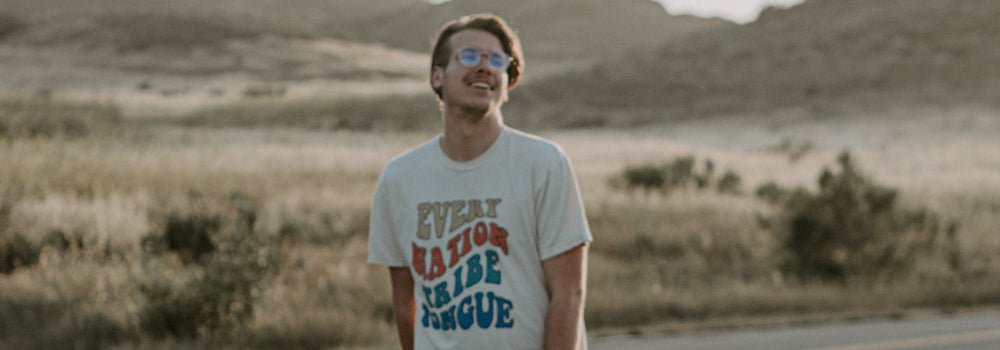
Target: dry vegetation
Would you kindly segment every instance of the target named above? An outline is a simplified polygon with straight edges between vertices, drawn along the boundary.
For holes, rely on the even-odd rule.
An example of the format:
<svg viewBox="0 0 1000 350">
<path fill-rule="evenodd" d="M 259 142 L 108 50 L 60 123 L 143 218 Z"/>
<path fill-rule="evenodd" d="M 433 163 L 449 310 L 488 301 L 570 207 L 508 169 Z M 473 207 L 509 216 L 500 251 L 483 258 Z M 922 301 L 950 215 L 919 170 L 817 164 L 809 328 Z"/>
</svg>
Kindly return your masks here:
<svg viewBox="0 0 1000 350">
<path fill-rule="evenodd" d="M 295 7 L 271 1 L 174 1 L 167 4 L 136 0 L 39 1 L 0 0 L 0 60 L 5 61 L 3 87 L 17 86 L 19 97 L 0 98 L 0 348 L 307 348 L 380 346 L 395 343 L 386 272 L 365 264 L 368 206 L 378 173 L 389 158 L 425 140 L 437 129 L 438 111 L 423 79 L 425 60 L 417 54 L 327 37 L 373 40 L 399 29 L 372 30 L 390 19 L 421 38 L 458 13 L 491 9 L 492 2 L 457 0 L 435 8 L 406 1 L 303 1 Z M 530 57 L 566 59 L 591 50 L 619 57 L 551 80 L 533 80 L 514 92 L 504 114 L 509 125 L 541 133 L 563 144 L 575 165 L 594 234 L 586 319 L 593 334 L 702 327 L 765 318 L 816 318 L 904 315 L 909 308 L 953 309 L 1000 304 L 1000 176 L 1000 120 L 996 118 L 994 50 L 989 33 L 998 7 L 990 1 L 812 0 L 787 11 L 769 10 L 758 23 L 738 27 L 683 17 L 660 23 L 649 2 L 611 8 L 587 2 L 565 17 L 546 17 L 562 0 L 506 7 L 504 15 L 523 26 Z M 680 34 L 708 30 L 691 39 L 630 35 L 638 49 L 625 52 L 619 39 L 637 28 L 577 38 L 597 14 Z M 823 244 L 790 245 L 798 231 L 831 239 Z M 153 101 L 174 109 L 139 121 L 135 109 L 150 109 Z M 814 259 L 835 263 L 832 276 L 805 269 Z M 112 89 L 118 104 L 90 96 L 79 97 L 89 90 Z M 850 150 L 852 171 L 836 161 L 843 150 Z M 795 229 L 795 220 L 812 220 L 815 231 Z M 967 20 L 931 21 L 943 11 Z M 566 31 L 539 32 L 534 22 L 547 24 Z M 888 268 L 876 268 L 888 250 Z"/>
<path fill-rule="evenodd" d="M 385 160 L 431 136 L 425 133 L 320 132 L 285 129 L 200 128 L 123 124 L 110 131 L 55 138 L 4 136 L 0 151 L 0 225 L 0 345 L 14 348 L 60 346 L 71 343 L 86 347 L 303 348 L 386 345 L 394 342 L 386 273 L 365 264 L 367 211 L 375 180 Z M 996 236 L 1000 181 L 995 175 L 999 143 L 990 137 L 999 127 L 987 110 L 910 111 L 917 129 L 936 122 L 955 123 L 952 131 L 915 134 L 893 140 L 889 129 L 859 138 L 885 145 L 856 149 L 857 163 L 882 184 L 900 189 L 902 207 L 925 207 L 960 223 L 958 264 L 939 254 L 908 261 L 912 268 L 891 278 L 863 279 L 832 283 L 808 280 L 783 269 L 782 233 L 760 221 L 779 210 L 752 195 L 752 189 L 768 181 L 815 190 L 819 171 L 834 164 L 839 145 L 831 145 L 820 135 L 831 126 L 808 132 L 811 122 L 786 124 L 787 130 L 689 125 L 640 131 L 566 131 L 547 134 L 564 145 L 576 165 L 595 239 L 590 267 L 587 320 L 594 334 L 643 329 L 653 324 L 672 329 L 732 319 L 823 314 L 897 315 L 912 307 L 954 308 L 999 303 Z M 630 166 L 668 162 L 678 168 L 686 156 L 696 156 L 695 174 L 703 159 L 712 159 L 718 175 L 727 169 L 743 177 L 743 194 L 698 191 L 694 185 L 665 192 L 624 189 L 616 179 Z M 775 150 L 789 132 L 817 146 L 795 160 Z M 727 132 L 762 134 L 750 144 L 735 142 Z M 877 124 L 837 124 L 850 132 L 878 130 Z M 936 136 L 935 149 L 914 149 L 910 143 Z M 673 134 L 716 136 L 683 142 L 668 136 Z M 60 111 L 57 102 L 33 112 Z M 952 289 L 957 282 L 975 288 Z"/>
</svg>

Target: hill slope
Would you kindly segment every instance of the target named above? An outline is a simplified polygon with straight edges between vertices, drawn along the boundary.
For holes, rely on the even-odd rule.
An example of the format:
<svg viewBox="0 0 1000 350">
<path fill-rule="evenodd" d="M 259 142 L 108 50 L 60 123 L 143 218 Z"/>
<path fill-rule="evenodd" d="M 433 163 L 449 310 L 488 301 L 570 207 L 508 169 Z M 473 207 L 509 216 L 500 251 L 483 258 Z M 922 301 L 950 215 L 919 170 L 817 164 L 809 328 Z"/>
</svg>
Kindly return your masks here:
<svg viewBox="0 0 1000 350">
<path fill-rule="evenodd" d="M 763 111 L 796 106 L 827 108 L 858 103 L 879 106 L 901 103 L 936 103 L 993 102 L 1000 88 L 1000 40 L 994 33 L 1000 33 L 1000 2 L 985 0 L 949 0 L 927 1 L 889 0 L 811 0 L 787 10 L 769 9 L 753 24 L 703 33 L 602 63 L 588 69 L 540 81 L 520 92 L 527 100 L 578 106 L 591 111 L 617 111 L 646 119 L 674 118 L 746 111 Z"/>
<path fill-rule="evenodd" d="M 419 4 L 422 0 L 339 0 L 335 1 L 313 0 L 280 1 L 276 0 L 217 0 L 209 1 L 187 0 L 156 1 L 138 0 L 0 0 L 0 12 L 26 19 L 31 22 L 46 22 L 71 20 L 81 17 L 91 17 L 112 14 L 154 13 L 164 15 L 196 15 L 228 22 L 248 21 L 257 25 L 258 30 L 276 29 L 291 30 L 318 35 L 343 37 L 343 33 L 355 31 L 349 28 L 356 23 L 397 10 L 408 5 Z"/>
<path fill-rule="evenodd" d="M 487 12 L 495 13 L 505 18 L 518 32 L 528 57 L 547 59 L 559 58 L 564 59 L 599 56 L 608 57 L 630 47 L 651 47 L 664 41 L 703 30 L 735 25 L 722 20 L 711 20 L 685 16 L 671 16 L 659 5 L 648 0 L 623 0 L 612 3 L 601 0 L 522 0 L 501 2 L 490 0 L 453 0 L 439 5 L 415 4 L 388 15 L 374 18 L 352 35 L 359 40 L 385 43 L 392 46 L 419 52 L 429 52 L 431 37 L 445 22 L 467 14 Z"/>
</svg>

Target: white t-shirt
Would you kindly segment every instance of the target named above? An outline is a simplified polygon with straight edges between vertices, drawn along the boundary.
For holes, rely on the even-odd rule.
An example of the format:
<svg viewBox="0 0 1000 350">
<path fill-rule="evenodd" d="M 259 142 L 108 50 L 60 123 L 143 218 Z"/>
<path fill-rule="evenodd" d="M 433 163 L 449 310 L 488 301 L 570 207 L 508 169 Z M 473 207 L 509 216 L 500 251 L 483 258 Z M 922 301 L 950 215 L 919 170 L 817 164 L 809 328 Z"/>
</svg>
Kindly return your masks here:
<svg viewBox="0 0 1000 350">
<path fill-rule="evenodd" d="M 443 153 L 438 137 L 390 161 L 381 174 L 371 208 L 368 261 L 372 264 L 409 267 L 415 283 L 414 292 L 417 308 L 415 319 L 414 341 L 416 349 L 541 349 L 548 303 L 541 261 L 592 240 L 574 175 L 567 157 L 557 144 L 504 126 L 503 131 L 486 152 L 470 162 L 454 162 Z M 581 326 L 581 345 L 586 346 L 585 332 Z"/>
</svg>

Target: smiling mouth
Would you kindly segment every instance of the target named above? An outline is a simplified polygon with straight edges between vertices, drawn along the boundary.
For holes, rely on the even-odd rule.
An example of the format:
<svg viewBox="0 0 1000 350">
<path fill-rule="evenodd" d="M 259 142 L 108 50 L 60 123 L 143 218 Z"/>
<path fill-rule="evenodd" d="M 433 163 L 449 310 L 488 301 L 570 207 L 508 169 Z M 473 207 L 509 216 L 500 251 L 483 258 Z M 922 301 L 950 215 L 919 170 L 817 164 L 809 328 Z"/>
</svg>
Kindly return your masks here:
<svg viewBox="0 0 1000 350">
<path fill-rule="evenodd" d="M 484 90 L 488 90 L 486 91 L 492 90 L 492 88 L 489 84 L 481 82 L 476 82 L 468 85 L 468 86 L 479 89 Z"/>
</svg>

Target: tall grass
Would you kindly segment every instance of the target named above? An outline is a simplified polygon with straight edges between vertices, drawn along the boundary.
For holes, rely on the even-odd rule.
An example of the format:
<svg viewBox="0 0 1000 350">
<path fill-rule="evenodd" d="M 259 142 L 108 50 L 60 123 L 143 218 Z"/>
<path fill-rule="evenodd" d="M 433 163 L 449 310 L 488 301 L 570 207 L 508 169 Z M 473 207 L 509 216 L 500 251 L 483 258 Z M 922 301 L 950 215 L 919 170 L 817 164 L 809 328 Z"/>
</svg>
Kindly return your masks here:
<svg viewBox="0 0 1000 350">
<path fill-rule="evenodd" d="M 76 103 L 53 101 L 45 95 L 32 98 L 20 98 L 0 97 L 0 138 L 30 138 L 39 137 L 43 138 L 60 137 L 81 137 L 111 132 L 121 121 L 121 112 L 116 106 L 97 103 Z"/>
<path fill-rule="evenodd" d="M 440 124 L 437 104 L 431 95 L 420 95 L 385 96 L 348 99 L 339 99 L 299 101 L 292 102 L 272 101 L 243 102 L 196 112 L 188 116 L 168 122 L 189 126 L 238 127 L 259 127 L 263 128 L 288 127 L 316 130 L 391 131 L 421 131 L 432 130 Z"/>
<path fill-rule="evenodd" d="M 0 148 L 0 264 L 10 261 L 0 274 L 0 348 L 44 347 L 79 342 L 79 347 L 310 348 L 388 345 L 395 343 L 386 270 L 365 264 L 368 204 L 380 169 L 389 158 L 427 139 L 432 133 L 386 133 L 276 129 L 191 128 L 126 124 L 118 133 L 84 138 L 8 138 Z M 960 307 L 997 302 L 997 222 L 1000 182 L 994 174 L 995 152 L 980 153 L 974 165 L 954 160 L 951 152 L 918 152 L 897 148 L 867 148 L 855 153 L 875 177 L 900 188 L 902 203 L 924 205 L 963 222 L 959 244 L 963 263 L 957 272 L 934 258 L 917 261 L 910 278 L 871 285 L 832 285 L 795 281 L 781 269 L 781 239 L 759 220 L 777 209 L 749 194 L 726 194 L 689 188 L 649 195 L 608 184 L 630 165 L 662 163 L 688 155 L 712 159 L 718 169 L 733 169 L 750 189 L 768 181 L 809 187 L 836 152 L 818 145 L 808 156 L 791 163 L 787 156 L 760 149 L 726 149 L 672 141 L 652 132 L 577 131 L 548 133 L 564 146 L 574 163 L 594 234 L 586 318 L 593 332 L 635 329 L 662 322 L 677 324 L 766 315 L 815 314 L 845 310 L 898 312 L 910 307 Z M 940 142 L 955 151 L 998 146 L 987 134 L 973 143 Z M 199 243 L 170 245 L 170 235 L 204 236 L 212 246 L 194 254 Z M 969 185 L 952 185 L 957 165 L 971 175 Z M 955 283 L 983 286 L 975 291 L 948 289 Z M 907 176 L 895 175 L 901 165 L 909 168 Z M 246 278 L 226 279 L 244 272 Z"/>
</svg>

